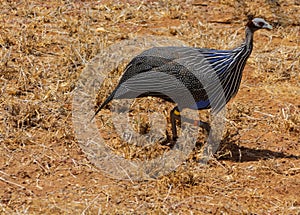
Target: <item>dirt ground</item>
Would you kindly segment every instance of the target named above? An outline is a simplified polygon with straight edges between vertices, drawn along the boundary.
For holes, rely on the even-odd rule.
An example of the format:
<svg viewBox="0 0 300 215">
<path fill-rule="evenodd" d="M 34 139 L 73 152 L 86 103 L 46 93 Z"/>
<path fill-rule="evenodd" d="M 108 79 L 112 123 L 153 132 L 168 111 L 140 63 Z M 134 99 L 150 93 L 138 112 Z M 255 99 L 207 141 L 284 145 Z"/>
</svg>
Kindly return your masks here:
<svg viewBox="0 0 300 215">
<path fill-rule="evenodd" d="M 300 0 L 233 1 L 229 0 L 154 1 L 150 0 L 90 1 L 2 1 L 0 7 L 0 158 L 0 214 L 300 214 L 300 137 Z M 141 181 L 119 180 L 107 176 L 92 162 L 81 148 L 76 138 L 72 120 L 72 98 L 79 78 L 86 65 L 104 48 L 121 41 L 147 35 L 162 36 L 179 39 L 192 46 L 220 49 L 229 49 L 238 45 L 244 38 L 244 26 L 247 21 L 247 14 L 265 18 L 275 28 L 271 31 L 262 30 L 255 33 L 253 51 L 247 63 L 239 93 L 227 106 L 226 132 L 220 149 L 208 165 L 200 167 L 192 157 L 174 171 L 157 179 Z M 145 98 L 132 111 L 133 116 L 151 111 L 167 113 L 174 105 L 158 99 Z M 111 127 L 102 121 L 111 114 L 108 107 L 97 118 L 100 132 L 107 134 L 106 140 L 111 144 L 122 144 Z M 115 86 L 119 76 L 113 74 L 106 88 L 101 90 L 95 105 L 103 100 Z M 201 150 L 199 145 L 193 151 L 193 157 Z M 165 144 L 158 143 L 155 147 L 168 148 Z M 146 122 L 142 121 L 137 126 L 139 130 Z M 206 111 L 199 111 L 200 115 L 206 116 Z M 199 136 L 199 142 L 204 140 Z"/>
</svg>

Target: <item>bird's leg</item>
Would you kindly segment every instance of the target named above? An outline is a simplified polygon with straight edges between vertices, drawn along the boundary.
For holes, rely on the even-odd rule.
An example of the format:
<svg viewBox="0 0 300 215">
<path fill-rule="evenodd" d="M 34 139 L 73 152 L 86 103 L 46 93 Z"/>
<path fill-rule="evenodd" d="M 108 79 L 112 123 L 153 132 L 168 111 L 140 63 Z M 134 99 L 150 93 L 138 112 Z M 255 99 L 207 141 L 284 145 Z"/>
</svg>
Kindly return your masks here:
<svg viewBox="0 0 300 215">
<path fill-rule="evenodd" d="M 203 128 L 209 133 L 211 129 L 210 125 L 207 123 L 200 120 L 194 120 L 180 115 L 180 112 L 177 106 L 171 111 L 170 115 L 172 127 L 172 132 L 173 138 L 172 136 L 173 141 L 176 141 L 178 137 L 177 135 L 176 120 L 180 120 L 182 119 L 187 122 L 196 126 Z"/>
<path fill-rule="evenodd" d="M 210 125 L 206 122 L 204 122 L 200 120 L 193 120 L 193 124 L 196 126 L 203 128 L 208 132 L 206 133 L 209 133 L 211 129 Z M 187 119 L 186 117 L 185 119 Z"/>
<path fill-rule="evenodd" d="M 201 127 L 202 128 L 206 130 L 208 134 L 210 132 L 210 128 L 211 129 L 209 124 L 200 120 L 195 120 L 182 116 L 181 117 L 183 121 L 184 119 L 184 121 L 194 125 L 195 126 Z"/>
</svg>

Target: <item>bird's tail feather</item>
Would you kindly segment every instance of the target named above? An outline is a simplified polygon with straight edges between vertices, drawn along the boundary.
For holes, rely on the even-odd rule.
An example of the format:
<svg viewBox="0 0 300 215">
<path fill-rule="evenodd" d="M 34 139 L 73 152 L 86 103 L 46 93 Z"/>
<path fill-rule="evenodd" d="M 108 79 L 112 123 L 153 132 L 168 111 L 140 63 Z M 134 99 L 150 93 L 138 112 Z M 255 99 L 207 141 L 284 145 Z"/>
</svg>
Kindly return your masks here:
<svg viewBox="0 0 300 215">
<path fill-rule="evenodd" d="M 113 100 L 114 97 L 116 92 L 116 88 L 108 97 L 98 108 L 93 116 L 91 120 L 92 121 L 95 117 L 101 110 L 102 109 L 112 100 Z"/>
</svg>

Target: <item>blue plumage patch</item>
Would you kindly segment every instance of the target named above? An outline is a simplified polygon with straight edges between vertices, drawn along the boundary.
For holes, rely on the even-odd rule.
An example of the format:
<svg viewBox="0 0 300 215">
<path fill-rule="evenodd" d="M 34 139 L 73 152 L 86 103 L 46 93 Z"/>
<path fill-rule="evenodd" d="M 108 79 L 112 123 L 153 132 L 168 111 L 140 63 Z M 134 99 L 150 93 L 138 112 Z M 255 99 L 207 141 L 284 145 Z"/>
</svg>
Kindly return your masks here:
<svg viewBox="0 0 300 215">
<path fill-rule="evenodd" d="M 206 109 L 210 107 L 210 101 L 208 100 L 202 100 L 197 102 L 191 107 L 189 108 L 196 110 Z"/>
</svg>

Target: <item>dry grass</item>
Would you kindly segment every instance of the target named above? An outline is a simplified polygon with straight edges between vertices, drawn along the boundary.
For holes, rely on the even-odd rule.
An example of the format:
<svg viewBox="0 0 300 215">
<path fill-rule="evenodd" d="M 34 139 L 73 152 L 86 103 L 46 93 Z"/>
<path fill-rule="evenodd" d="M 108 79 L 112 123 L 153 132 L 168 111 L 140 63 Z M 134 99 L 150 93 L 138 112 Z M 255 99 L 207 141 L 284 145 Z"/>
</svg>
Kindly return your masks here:
<svg viewBox="0 0 300 215">
<path fill-rule="evenodd" d="M 97 1 L 54 1 L 49 2 L 43 1 L 6 1 L 1 3 L 0 14 L 0 154 L 0 208 L 1 214 L 70 214 L 74 213 L 91 214 L 171 213 L 222 214 L 299 214 L 300 208 L 299 188 L 300 184 L 299 140 L 300 124 L 300 72 L 299 1 L 231 1 L 159 1 Z M 72 94 L 80 74 L 89 61 L 106 47 L 124 39 L 144 35 L 168 36 L 179 39 L 192 46 L 226 49 L 238 45 L 244 36 L 243 25 L 248 14 L 264 17 L 276 27 L 271 32 L 259 31 L 255 36 L 255 46 L 246 68 L 240 91 L 235 99 L 228 104 L 227 131 L 216 160 L 212 160 L 206 167 L 200 167 L 193 161 L 200 149 L 196 148 L 190 160 L 173 172 L 154 181 L 135 182 L 121 181 L 109 178 L 89 161 L 77 143 L 72 125 Z M 147 99 L 136 101 L 132 114 L 134 128 L 142 133 L 147 129 L 147 112 L 159 112 L 166 116 L 173 105 L 155 99 Z M 110 114 L 110 110 L 102 110 L 102 119 L 98 118 L 100 124 L 104 122 L 102 131 L 117 150 L 121 143 L 107 119 Z M 118 79 L 117 75 L 113 75 L 106 88 L 100 91 L 99 100 L 107 96 Z M 132 147 L 128 157 L 138 157 L 139 153 L 133 154 L 136 148 Z M 167 147 L 157 143 L 158 151 Z M 149 147 L 148 152 L 150 156 L 156 149 Z M 199 143 L 204 140 L 199 136 Z"/>
</svg>

